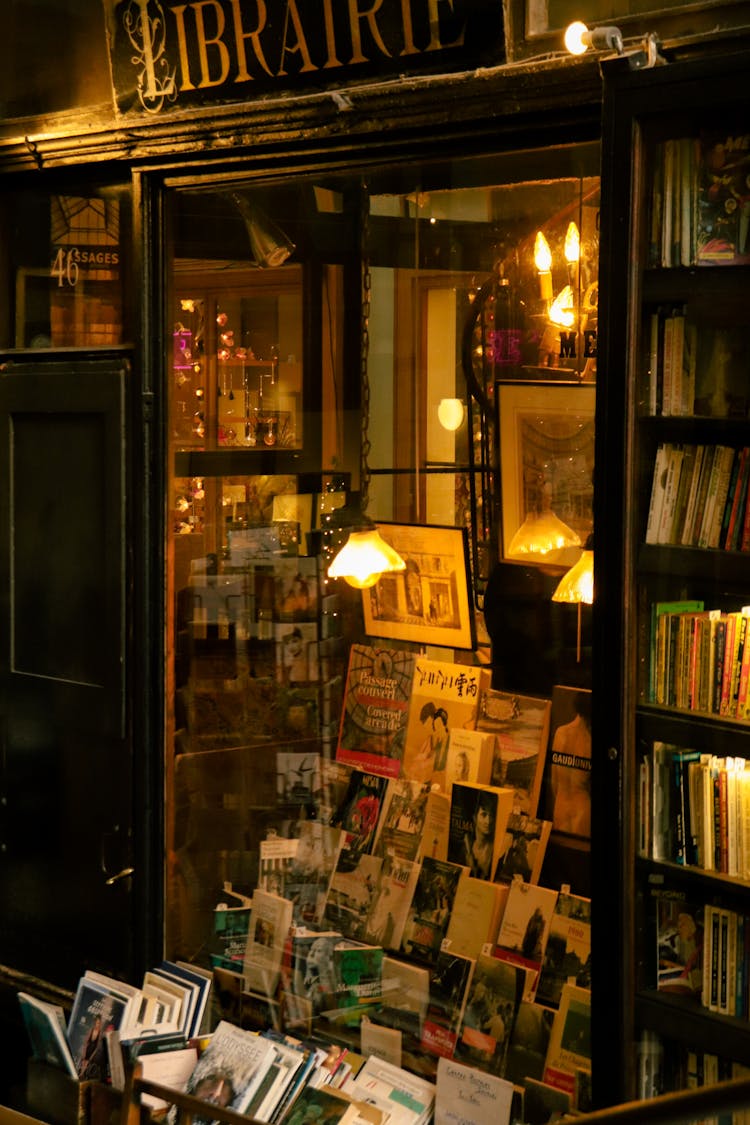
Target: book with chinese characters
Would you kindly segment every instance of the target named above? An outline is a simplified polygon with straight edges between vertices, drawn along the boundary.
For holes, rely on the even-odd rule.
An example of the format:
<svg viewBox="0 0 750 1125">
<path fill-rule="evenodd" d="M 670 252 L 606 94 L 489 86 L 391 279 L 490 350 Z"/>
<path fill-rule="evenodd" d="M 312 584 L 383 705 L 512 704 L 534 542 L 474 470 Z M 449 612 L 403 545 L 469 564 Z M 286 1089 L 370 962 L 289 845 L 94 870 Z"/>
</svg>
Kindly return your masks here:
<svg viewBox="0 0 750 1125">
<path fill-rule="evenodd" d="M 398 777 L 401 773 L 416 657 L 405 651 L 354 644 L 351 648 L 340 725 L 336 757 L 338 761 L 387 777 Z"/>
<path fill-rule="evenodd" d="M 489 670 L 475 666 L 432 660 L 421 656 L 416 658 L 405 743 L 403 766 L 404 776 L 426 783 L 434 783 L 445 789 L 449 736 L 453 729 L 475 729 L 481 690 L 489 687 Z"/>
</svg>

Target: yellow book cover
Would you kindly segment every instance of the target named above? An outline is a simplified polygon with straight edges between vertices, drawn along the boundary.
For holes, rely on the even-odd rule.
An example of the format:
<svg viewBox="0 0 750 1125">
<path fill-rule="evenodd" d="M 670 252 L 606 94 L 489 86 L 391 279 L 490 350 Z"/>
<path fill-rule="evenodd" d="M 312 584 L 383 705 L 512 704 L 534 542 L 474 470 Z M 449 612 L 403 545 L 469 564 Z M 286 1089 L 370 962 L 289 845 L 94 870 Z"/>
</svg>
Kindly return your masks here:
<svg viewBox="0 0 750 1125">
<path fill-rule="evenodd" d="M 416 657 L 403 756 L 403 775 L 416 780 L 445 786 L 449 736 L 453 729 L 475 729 L 480 693 L 489 687 L 490 670 L 481 667 L 434 660 L 424 657 Z"/>
</svg>

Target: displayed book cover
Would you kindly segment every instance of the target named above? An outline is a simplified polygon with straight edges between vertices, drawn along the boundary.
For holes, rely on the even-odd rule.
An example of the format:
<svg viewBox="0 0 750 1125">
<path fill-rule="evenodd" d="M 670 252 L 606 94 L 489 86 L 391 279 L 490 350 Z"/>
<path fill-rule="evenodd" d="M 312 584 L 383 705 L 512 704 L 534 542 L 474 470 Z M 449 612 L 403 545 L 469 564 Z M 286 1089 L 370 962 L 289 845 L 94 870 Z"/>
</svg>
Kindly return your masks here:
<svg viewBox="0 0 750 1125">
<path fill-rule="evenodd" d="M 276 660 L 276 678 L 278 682 L 287 685 L 302 685 L 317 681 L 319 676 L 318 626 L 316 622 L 298 622 L 291 623 L 274 623 L 274 633 Z"/>
<path fill-rule="evenodd" d="M 545 782 L 546 796 L 542 816 L 551 821 L 553 830 L 589 839 L 591 826 L 591 690 L 555 685 L 553 689 L 550 726 L 550 738 Z"/>
<path fill-rule="evenodd" d="M 318 819 L 323 823 L 330 823 L 332 818 L 338 809 L 342 807 L 350 782 L 353 767 L 334 758 L 322 756 L 320 766 L 320 790 L 316 795 L 316 805 L 318 812 Z"/>
<path fill-rule="evenodd" d="M 351 646 L 336 756 L 338 761 L 388 777 L 398 777 L 401 773 L 416 658 L 411 652 L 355 644 Z"/>
<path fill-rule="evenodd" d="M 244 961 L 244 986 L 246 990 L 272 996 L 276 991 L 283 952 L 292 921 L 293 907 L 291 900 L 257 888 L 253 895 L 249 928 Z"/>
<path fill-rule="evenodd" d="M 730 135 L 713 130 L 706 130 L 701 133 L 699 146 L 696 254 L 697 264 L 727 264 L 746 260 L 750 254 L 747 217 L 739 201 L 745 199 L 747 194 L 747 177 L 750 172 L 750 152 L 745 135 Z"/>
<path fill-rule="evenodd" d="M 493 955 L 526 971 L 526 983 L 523 999 L 530 1001 L 534 1000 L 558 893 L 551 888 L 525 883 L 517 877 L 511 884 Z"/>
<path fill-rule="evenodd" d="M 231 906 L 224 902 L 218 903 L 213 915 L 213 936 L 210 957 L 212 968 L 221 968 L 241 973 L 243 964 L 250 922 L 251 901 L 247 900 L 243 905 Z"/>
<path fill-rule="evenodd" d="M 386 955 L 383 957 L 381 1017 L 386 1019 L 394 1026 L 399 1026 L 405 1012 L 415 1017 L 408 1022 L 406 1030 L 410 1030 L 418 1037 L 421 1024 L 425 1017 L 429 998 L 430 971 L 427 967 Z"/>
<path fill-rule="evenodd" d="M 524 813 L 512 813 L 508 819 L 501 852 L 494 870 L 494 881 L 499 882 L 510 882 L 518 874 L 525 882 L 538 883 L 551 829 L 551 822 L 531 817 Z"/>
<path fill-rule="evenodd" d="M 438 1059 L 436 1077 L 436 1095 L 434 1121 L 435 1125 L 465 1125 L 469 1111 L 472 1125 L 510 1125 L 514 1091 L 513 1084 L 505 1079 L 478 1074 L 472 1067 L 442 1057 Z"/>
<path fill-rule="evenodd" d="M 373 852 L 378 855 L 395 854 L 407 859 L 417 859 L 420 853 L 427 814 L 428 802 L 433 791 L 429 784 L 402 777 L 388 780 L 382 811 L 373 842 Z"/>
<path fill-rule="evenodd" d="M 422 1028 L 421 1046 L 433 1054 L 448 1058 L 453 1057 L 475 965 L 475 959 L 448 952 L 441 951 L 435 961 L 430 981 L 427 1011 Z"/>
<path fill-rule="evenodd" d="M 468 871 L 464 866 L 426 856 L 422 859 L 402 937 L 401 948 L 404 954 L 429 963 L 434 963 L 446 933 L 459 881 Z"/>
<path fill-rule="evenodd" d="M 342 864 L 348 862 L 353 866 L 357 864 L 359 855 L 370 851 L 380 819 L 387 782 L 385 777 L 355 768 L 351 772 L 347 788 L 340 806 L 335 810 L 331 820 L 331 825 L 342 829 L 345 834 L 347 846 L 346 853 L 341 859 Z"/>
<path fill-rule="evenodd" d="M 106 1034 L 110 1029 L 119 1030 L 124 1024 L 124 1018 L 128 1008 L 128 1000 L 109 991 L 104 986 L 83 976 L 79 981 L 67 1027 L 66 1036 L 79 1080 L 93 1079 L 106 1082 L 109 1074 L 106 1044 Z"/>
<path fill-rule="evenodd" d="M 346 937 L 355 940 L 364 940 L 367 924 L 376 896 L 380 872 L 383 861 L 380 857 L 359 853 L 346 841 L 341 848 L 328 889 L 322 922 L 329 928 L 336 929 Z"/>
<path fill-rule="evenodd" d="M 495 743 L 491 779 L 493 785 L 512 787 L 516 794 L 517 810 L 535 818 L 538 813 L 538 806 L 548 742 L 552 700 L 488 689 L 481 694 L 476 729 L 494 733 Z"/>
<path fill-rule="evenodd" d="M 17 994 L 32 1053 L 34 1058 L 63 1070 L 74 1079 L 78 1079 L 78 1071 L 66 1037 L 66 1026 L 64 1012 L 61 1006 L 35 997 L 20 990 Z"/>
<path fill-rule="evenodd" d="M 563 984 L 571 980 L 581 987 L 591 988 L 591 902 L 589 898 L 560 890 L 551 922 L 536 997 L 538 1003 L 558 1007 Z"/>
<path fill-rule="evenodd" d="M 343 836 L 341 829 L 323 824 L 317 821 L 302 821 L 300 828 L 297 851 L 289 870 L 285 888 L 285 897 L 290 898 L 293 904 L 293 922 L 297 925 L 309 926 L 319 924 L 325 907 L 329 884 L 335 868 Z"/>
<path fill-rule="evenodd" d="M 318 570 L 318 559 L 314 556 L 300 556 L 290 558 L 281 558 L 274 560 L 273 574 L 274 578 L 274 614 L 278 621 L 313 621 L 317 619 L 319 601 Z M 305 502 L 310 506 L 312 497 L 296 495 L 292 498 L 295 505 Z M 281 496 L 275 499 L 283 503 L 286 498 Z"/>
<path fill-rule="evenodd" d="M 565 1090 L 573 1097 L 575 1093 L 576 1071 L 580 1069 L 591 1073 L 591 991 L 566 982 L 563 987 L 559 1006 L 555 1014 L 543 1077 L 544 1082 Z"/>
<path fill-rule="evenodd" d="M 495 735 L 490 731 L 455 728 L 449 734 L 445 776 L 445 790 L 448 795 L 454 782 L 477 782 L 481 784 L 491 784 L 495 746 Z"/>
<path fill-rule="evenodd" d="M 505 1078 L 517 1085 L 522 1084 L 525 1078 L 542 1079 L 556 1010 L 543 1005 L 537 1001 L 533 1002 L 522 1001 L 518 1008 L 513 1025 L 509 1032 L 509 1039 L 504 1072 Z"/>
<path fill-rule="evenodd" d="M 303 1065 L 306 1056 L 300 1045 L 294 1045 L 273 1034 L 269 1035 L 264 1032 L 263 1037 L 273 1044 L 274 1056 L 245 1111 L 246 1117 L 265 1122 L 271 1122 L 293 1080 L 295 1075 Z"/>
<path fill-rule="evenodd" d="M 385 949 L 398 950 L 401 946 L 404 929 L 421 868 L 419 861 L 406 859 L 392 853 L 385 857 L 382 861 L 369 913 L 366 918 L 363 937 L 366 942 L 383 946 Z"/>
<path fill-rule="evenodd" d="M 209 1103 L 229 1108 L 244 1114 L 274 1056 L 273 1044 L 264 1037 L 237 1027 L 225 1021 L 220 1021 L 199 1058 L 186 1084 L 186 1092 Z M 193 1119 L 199 1125 L 209 1125 L 211 1117 Z M 169 1116 L 170 1123 L 176 1121 L 176 1114 L 173 1106 Z"/>
<path fill-rule="evenodd" d="M 407 777 L 445 787 L 449 734 L 454 729 L 475 729 L 479 703 L 480 692 L 489 686 L 489 670 L 480 667 L 433 660 L 421 656 L 416 658 L 403 761 L 403 774 Z"/>
<path fill-rule="evenodd" d="M 485 952 L 477 957 L 454 1057 L 465 1063 L 497 1076 L 503 1076 L 510 1034 L 522 996 L 525 983 L 524 971 L 508 963 L 502 962 Z"/>
<path fill-rule="evenodd" d="M 279 803 L 309 806 L 313 804 L 315 795 L 320 789 L 320 756 L 317 750 L 318 744 L 301 743 L 297 747 L 276 751 L 277 783 L 277 795 Z"/>
<path fill-rule="evenodd" d="M 298 929 L 292 932 L 290 947 L 290 965 L 286 986 L 289 993 L 297 999 L 296 1007 L 308 1018 L 335 1007 L 336 982 L 333 965 L 333 950 L 342 939 L 342 935 L 336 931 L 313 931 L 305 929 Z"/>
<path fill-rule="evenodd" d="M 684 893 L 661 890 L 655 892 L 657 944 L 657 990 L 677 994 L 700 997 L 703 979 L 703 958 L 704 906 L 688 900 Z"/>
<path fill-rule="evenodd" d="M 448 951 L 476 958 L 486 945 L 494 945 L 509 891 L 509 886 L 475 878 L 463 878 L 459 882 L 443 947 Z"/>
<path fill-rule="evenodd" d="M 364 1010 L 379 1004 L 382 996 L 382 972 L 384 952 L 381 947 L 354 942 L 339 941 L 334 947 L 332 955 L 335 990 L 335 1003 L 332 1007 L 335 1011 L 327 1013 L 340 1022 L 358 1025 Z"/>
<path fill-rule="evenodd" d="M 513 809 L 514 793 L 513 789 L 464 782 L 452 785 L 450 800 L 450 815 L 447 858 L 451 862 L 466 866 L 472 876 L 482 879 L 492 879 L 504 847 L 507 825 Z"/>
<path fill-rule="evenodd" d="M 431 1119 L 435 1102 L 435 1086 L 432 1081 L 390 1063 L 375 1056 L 369 1056 L 355 1075 L 348 1077 L 343 1087 L 343 1092 L 354 1098 L 367 1102 L 389 1114 L 389 1121 L 397 1120 L 400 1125 L 422 1125 Z"/>
<path fill-rule="evenodd" d="M 273 833 L 259 842 L 259 863 L 258 888 L 273 894 L 284 896 L 287 879 L 297 853 L 298 839 L 282 837 Z"/>
</svg>

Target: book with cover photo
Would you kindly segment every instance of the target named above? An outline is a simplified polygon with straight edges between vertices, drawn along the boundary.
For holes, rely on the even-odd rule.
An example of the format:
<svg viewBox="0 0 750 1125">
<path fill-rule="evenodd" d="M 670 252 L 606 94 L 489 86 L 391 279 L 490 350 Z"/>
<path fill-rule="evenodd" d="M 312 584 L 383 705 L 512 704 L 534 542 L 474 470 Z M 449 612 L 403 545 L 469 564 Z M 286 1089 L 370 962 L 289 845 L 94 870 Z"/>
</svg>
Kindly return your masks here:
<svg viewBox="0 0 750 1125">
<path fill-rule="evenodd" d="M 493 955 L 498 958 L 523 969 L 527 973 L 523 999 L 534 1001 L 544 957 L 550 927 L 558 893 L 550 888 L 525 883 L 517 876 L 511 884 Z"/>
<path fill-rule="evenodd" d="M 536 997 L 538 1002 L 555 1007 L 559 1004 L 563 984 L 571 980 L 581 987 L 591 988 L 591 900 L 562 889 L 559 894 L 551 922 Z"/>
<path fill-rule="evenodd" d="M 495 741 L 491 778 L 492 785 L 512 787 L 516 795 L 516 810 L 532 817 L 538 816 L 538 806 L 548 742 L 552 700 L 489 689 L 481 693 L 477 721 L 477 730 L 494 733 Z"/>
<path fill-rule="evenodd" d="M 476 959 L 441 951 L 436 959 L 430 981 L 427 1011 L 422 1029 L 421 1046 L 433 1054 L 448 1058 L 453 1057 L 475 966 Z"/>
<path fill-rule="evenodd" d="M 523 970 L 483 953 L 477 958 L 454 1056 L 465 1063 L 498 1076 L 503 1076 L 510 1033 L 520 1004 L 525 983 L 525 974 Z"/>
<path fill-rule="evenodd" d="M 551 830 L 551 822 L 531 817 L 524 813 L 512 813 L 508 819 L 501 853 L 494 871 L 494 881 L 499 882 L 510 882 L 518 874 L 525 882 L 538 883 Z"/>
<path fill-rule="evenodd" d="M 408 716 L 416 656 L 406 651 L 355 644 L 351 648 L 336 753 L 338 761 L 387 777 L 397 777 L 401 773 Z"/>
<path fill-rule="evenodd" d="M 447 930 L 459 881 L 463 876 L 467 876 L 467 869 L 459 865 L 425 856 L 422 861 L 404 928 L 401 945 L 401 952 L 418 960 L 434 964 Z"/>
<path fill-rule="evenodd" d="M 350 939 L 363 941 L 368 920 L 376 895 L 381 867 L 383 862 L 382 858 L 366 854 L 359 854 L 346 841 L 342 846 L 329 886 L 323 917 L 323 923 Z M 355 855 L 354 862 L 350 853 Z"/>
<path fill-rule="evenodd" d="M 331 825 L 342 829 L 345 834 L 347 848 L 345 856 L 339 857 L 343 865 L 348 861 L 352 867 L 357 864 L 360 855 L 372 851 L 372 845 L 379 822 L 388 780 L 385 777 L 356 768 L 351 770 L 349 782 L 341 804 L 334 812 L 331 818 Z"/>
<path fill-rule="evenodd" d="M 292 860 L 285 882 L 285 896 L 293 901 L 293 924 L 303 926 L 318 925 L 322 918 L 331 878 L 335 869 L 343 835 L 341 829 L 321 824 L 317 821 L 302 821 L 296 854 Z"/>
<path fill-rule="evenodd" d="M 544 784 L 545 788 L 544 818 L 552 821 L 554 831 L 581 837 L 586 839 L 590 838 L 591 814 L 591 690 L 555 685 L 553 689 L 549 747 Z"/>
<path fill-rule="evenodd" d="M 455 783 L 451 790 L 447 857 L 449 861 L 466 866 L 473 877 L 492 880 L 505 844 L 507 824 L 513 808 L 514 794 L 512 789 L 469 783 Z"/>
<path fill-rule="evenodd" d="M 364 940 L 369 943 L 380 945 L 387 949 L 396 950 L 400 948 L 404 929 L 420 869 L 419 861 L 402 858 L 396 854 L 388 854 L 382 861 L 369 913 L 365 921 Z"/>
<path fill-rule="evenodd" d="M 220 1021 L 194 1067 L 186 1085 L 185 1092 L 212 1104 L 229 1108 L 239 1113 L 245 1112 L 275 1055 L 273 1043 L 264 1037 L 241 1029 L 225 1021 Z M 210 1125 L 212 1118 L 208 1115 L 204 1118 L 194 1118 L 194 1125 Z M 173 1124 L 178 1117 L 173 1106 L 167 1119 Z"/>
<path fill-rule="evenodd" d="M 79 981 L 67 1027 L 67 1038 L 79 1080 L 93 1079 L 105 1082 L 110 1077 L 106 1044 L 106 1033 L 111 1030 L 119 1030 L 123 1025 L 128 1006 L 127 1000 L 107 990 L 104 985 L 83 977 Z"/>
</svg>

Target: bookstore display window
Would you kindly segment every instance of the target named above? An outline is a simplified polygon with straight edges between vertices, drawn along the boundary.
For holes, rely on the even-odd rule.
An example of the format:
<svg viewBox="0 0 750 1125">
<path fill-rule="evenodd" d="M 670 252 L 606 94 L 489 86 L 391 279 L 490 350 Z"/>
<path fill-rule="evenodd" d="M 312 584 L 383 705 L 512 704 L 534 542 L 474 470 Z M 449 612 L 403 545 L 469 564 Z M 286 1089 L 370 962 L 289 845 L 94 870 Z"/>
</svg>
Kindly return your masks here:
<svg viewBox="0 0 750 1125">
<path fill-rule="evenodd" d="M 121 185 L 86 186 L 50 192 L 36 190 L 4 193 L 0 202 L 5 293 L 0 324 L 0 345 L 5 349 L 95 348 L 122 345 L 127 342 L 129 248 L 132 235 L 130 189 Z"/>
<path fill-rule="evenodd" d="M 311 932 L 307 964 L 321 975 L 340 955 L 330 932 L 383 938 L 366 1007 L 377 1025 L 384 955 L 398 996 L 402 1032 L 415 1045 L 411 1066 L 432 1074 L 441 1034 L 426 1048 L 419 1029 L 422 1003 L 407 1000 L 414 984 L 437 978 L 430 948 L 415 933 L 401 949 L 386 923 L 367 925 L 369 897 L 342 883 L 332 900 L 284 906 L 270 948 L 248 935 L 250 900 L 258 910 L 263 889 L 279 907 L 292 852 L 313 846 L 317 862 L 342 843 L 342 808 L 356 767 L 337 753 L 349 659 L 372 644 L 397 651 L 406 668 L 423 657 L 462 667 L 464 681 L 489 688 L 491 648 L 480 606 L 488 572 L 503 552 L 500 479 L 510 461 L 525 466 L 529 448 L 499 449 L 498 387 L 548 387 L 572 397 L 576 413 L 589 414 L 596 383 L 598 148 L 590 145 L 353 176 L 175 191 L 170 210 L 168 395 L 169 399 L 167 821 L 167 955 L 213 967 L 227 1018 L 250 1026 L 323 1024 L 358 1040 L 363 1004 L 331 1019 L 330 992 L 286 979 L 284 961 L 289 920 Z M 428 627 L 449 600 L 439 567 L 419 585 L 408 570 L 388 581 L 388 601 L 404 607 L 404 642 L 368 637 L 363 593 L 326 574 L 363 500 L 381 528 L 450 527 L 465 544 L 469 608 L 475 630 L 463 650 L 432 646 Z M 359 828 L 384 795 L 385 772 L 363 784 Z M 360 849 L 374 888 L 382 858 L 371 853 L 378 820 L 373 815 L 369 844 Z M 519 525 L 535 501 L 522 467 L 516 506 Z M 469 548 L 489 519 L 488 554 L 476 559 Z M 560 557 L 547 567 L 553 588 L 572 560 Z M 461 355 L 470 341 L 471 383 Z M 539 717 L 539 729 L 549 730 L 549 710 Z"/>
</svg>

